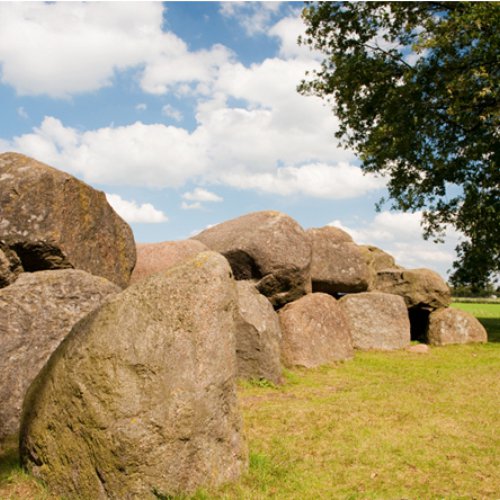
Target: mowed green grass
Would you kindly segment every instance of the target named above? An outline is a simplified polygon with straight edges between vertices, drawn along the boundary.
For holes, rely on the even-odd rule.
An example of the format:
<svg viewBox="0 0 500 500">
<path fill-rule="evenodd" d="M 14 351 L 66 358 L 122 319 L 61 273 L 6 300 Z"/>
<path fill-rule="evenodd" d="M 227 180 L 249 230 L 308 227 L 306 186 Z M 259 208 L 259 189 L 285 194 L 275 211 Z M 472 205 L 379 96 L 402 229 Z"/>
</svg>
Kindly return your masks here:
<svg viewBox="0 0 500 500">
<path fill-rule="evenodd" d="M 500 305 L 459 304 L 486 321 L 492 343 L 480 345 L 433 347 L 428 354 L 358 352 L 354 360 L 312 370 L 295 370 L 286 372 L 286 384 L 277 388 L 265 383 L 240 383 L 239 392 L 250 456 L 249 470 L 237 483 L 210 490 L 200 490 L 192 498 L 203 499 L 500 499 L 500 345 L 499 341 Z M 0 499 L 56 498 L 18 468 L 15 444 L 11 443 L 0 457 Z"/>
</svg>

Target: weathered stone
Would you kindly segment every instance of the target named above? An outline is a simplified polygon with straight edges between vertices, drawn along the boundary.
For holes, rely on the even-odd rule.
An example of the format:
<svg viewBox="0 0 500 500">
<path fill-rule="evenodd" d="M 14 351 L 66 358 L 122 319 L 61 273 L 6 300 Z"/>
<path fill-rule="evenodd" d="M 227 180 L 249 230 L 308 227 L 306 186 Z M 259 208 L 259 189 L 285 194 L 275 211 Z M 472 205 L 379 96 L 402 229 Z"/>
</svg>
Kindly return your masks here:
<svg viewBox="0 0 500 500">
<path fill-rule="evenodd" d="M 487 333 L 484 327 L 474 316 L 467 312 L 452 308 L 444 308 L 431 313 L 429 317 L 429 324 L 427 334 L 428 342 L 433 345 L 461 344 L 479 342 L 488 342 Z"/>
<path fill-rule="evenodd" d="M 369 271 L 359 247 L 355 244 L 347 233 L 335 227 L 325 226 L 326 227 L 309 229 L 307 233 L 312 243 L 312 263 L 311 268 L 312 290 L 331 294 L 361 292 L 367 290 L 369 277 Z"/>
<path fill-rule="evenodd" d="M 17 253 L 26 272 L 63 268 L 77 268 L 108 279 L 122 287 L 127 286 L 135 261 L 135 245 L 131 229 L 114 211 L 107 201 L 104 193 L 96 190 L 68 174 L 17 153 L 5 153 L 0 155 L 0 237 Z"/>
<path fill-rule="evenodd" d="M 213 486 L 238 477 L 246 463 L 235 385 L 236 368 L 235 333 L 236 290 L 228 262 L 218 253 L 206 252 L 160 274 L 156 274 L 129 287 L 78 323 L 50 359 L 30 388 L 25 400 L 20 440 L 21 463 L 33 474 L 44 481 L 52 492 L 68 498 L 117 499 L 145 499 L 164 498 L 182 492 L 190 492 L 201 486 Z"/>
<path fill-rule="evenodd" d="M 410 343 L 410 323 L 407 309 L 403 298 L 395 295 L 371 292 L 347 295 L 340 299 L 340 304 L 348 317 L 351 327 L 353 346 L 358 349 L 392 350 L 406 348 Z"/>
<path fill-rule="evenodd" d="M 333 362 L 352 358 L 353 350 L 350 325 L 344 312 L 336 299 L 329 295 L 321 293 L 311 293 L 294 302 L 289 304 L 279 311 L 279 316 L 282 332 L 282 361 L 287 367 L 300 366 L 310 368 Z"/>
<path fill-rule="evenodd" d="M 367 265 L 369 277 L 368 282 L 368 290 L 371 291 L 375 288 L 377 273 L 385 269 L 400 269 L 400 266 L 396 265 L 394 257 L 377 247 L 370 245 L 360 245 L 359 247 Z"/>
<path fill-rule="evenodd" d="M 69 333 L 75 323 L 101 304 L 110 295 L 118 292 L 120 288 L 107 280 L 79 270 L 68 269 L 21 274 L 15 283 L 0 290 L 0 391 L 0 440 L 18 431 L 22 403 L 26 390 L 54 350 Z"/>
<path fill-rule="evenodd" d="M 265 379 L 277 384 L 281 382 L 281 362 L 280 358 L 281 330 L 278 316 L 268 299 L 258 292 L 253 283 L 248 281 L 237 281 L 239 314 L 237 318 L 236 337 L 236 348 L 238 368 L 238 376 L 247 379 Z"/>
<path fill-rule="evenodd" d="M 256 280 L 256 288 L 269 299 L 276 309 L 300 297 L 311 290 L 310 274 L 311 254 L 311 246 L 307 235 L 298 223 L 285 214 L 274 211 L 262 211 L 245 215 L 217 225 L 206 230 L 194 237 L 211 249 L 222 253 L 230 263 L 237 280 Z"/>
<path fill-rule="evenodd" d="M 451 296 L 450 289 L 438 273 L 428 269 L 385 269 L 378 272 L 375 285 L 376 290 L 381 292 L 399 295 L 403 297 L 408 308 L 416 308 L 431 311 L 439 308 L 448 306 L 451 301 Z"/>
<path fill-rule="evenodd" d="M 0 289 L 11 284 L 16 280 L 18 276 L 23 270 L 21 262 L 16 253 L 9 248 L 4 242 L 0 241 Z"/>
<path fill-rule="evenodd" d="M 130 284 L 134 283 L 146 277 L 166 270 L 169 268 L 179 264 L 183 261 L 193 257 L 200 253 L 208 250 L 208 248 L 200 242 L 195 240 L 182 240 L 178 241 L 169 241 L 157 243 L 137 244 L 137 259 L 135 268 L 130 279 Z"/>
</svg>

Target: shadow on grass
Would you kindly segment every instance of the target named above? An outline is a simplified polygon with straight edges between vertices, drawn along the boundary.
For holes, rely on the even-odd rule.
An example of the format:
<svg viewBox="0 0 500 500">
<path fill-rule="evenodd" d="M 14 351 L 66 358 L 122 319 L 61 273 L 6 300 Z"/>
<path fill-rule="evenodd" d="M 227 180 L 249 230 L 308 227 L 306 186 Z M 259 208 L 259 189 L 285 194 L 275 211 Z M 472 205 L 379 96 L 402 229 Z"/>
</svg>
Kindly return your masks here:
<svg viewBox="0 0 500 500">
<path fill-rule="evenodd" d="M 488 333 L 488 342 L 500 343 L 500 318 L 485 318 L 479 317 L 477 318 L 483 325 Z"/>
</svg>

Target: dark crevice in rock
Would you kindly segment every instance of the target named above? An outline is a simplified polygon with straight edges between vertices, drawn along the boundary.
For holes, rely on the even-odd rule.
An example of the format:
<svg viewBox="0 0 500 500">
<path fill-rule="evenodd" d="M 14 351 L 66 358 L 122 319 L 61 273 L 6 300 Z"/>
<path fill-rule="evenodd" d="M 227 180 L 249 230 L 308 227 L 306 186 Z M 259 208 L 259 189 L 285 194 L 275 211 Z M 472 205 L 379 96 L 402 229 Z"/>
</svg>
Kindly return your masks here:
<svg viewBox="0 0 500 500">
<path fill-rule="evenodd" d="M 428 343 L 427 334 L 427 330 L 428 328 L 430 311 L 426 309 L 418 308 L 410 308 L 409 311 L 411 338 L 412 341 L 418 341 L 424 343 Z"/>
<path fill-rule="evenodd" d="M 229 262 L 236 280 L 243 280 L 258 279 L 263 278 L 259 268 L 253 258 L 245 252 L 241 250 L 228 251 L 230 252 L 223 253 L 224 256 Z"/>
<path fill-rule="evenodd" d="M 22 241 L 11 244 L 11 248 L 15 251 L 21 262 L 25 272 L 33 272 L 47 270 L 73 268 L 72 264 L 69 262 L 61 249 L 49 243 L 42 241 Z"/>
<path fill-rule="evenodd" d="M 270 302 L 276 310 L 282 307 L 288 303 L 298 299 L 305 294 L 305 290 L 302 276 L 300 270 L 287 270 L 282 273 L 268 274 L 261 279 L 256 285 L 257 290 L 262 294 L 269 298 Z"/>
</svg>

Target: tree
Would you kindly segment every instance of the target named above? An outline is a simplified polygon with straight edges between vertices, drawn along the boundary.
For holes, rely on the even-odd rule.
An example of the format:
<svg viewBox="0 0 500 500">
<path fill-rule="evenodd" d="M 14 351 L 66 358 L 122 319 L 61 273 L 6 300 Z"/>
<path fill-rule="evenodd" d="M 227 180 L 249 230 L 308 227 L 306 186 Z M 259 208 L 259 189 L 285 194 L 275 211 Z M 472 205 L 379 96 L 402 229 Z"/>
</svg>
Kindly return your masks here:
<svg viewBox="0 0 500 500">
<path fill-rule="evenodd" d="M 481 2 L 320 2 L 309 3 L 303 11 L 307 34 L 298 41 L 321 52 L 324 57 L 319 70 L 308 73 L 298 92 L 320 96 L 328 101 L 341 124 L 336 135 L 346 147 L 352 148 L 360 157 L 362 170 L 387 176 L 392 209 L 424 212 L 424 237 L 440 240 L 446 225 L 452 225 L 466 237 L 458 246 L 452 283 L 483 288 L 500 271 L 500 4 Z"/>
</svg>

